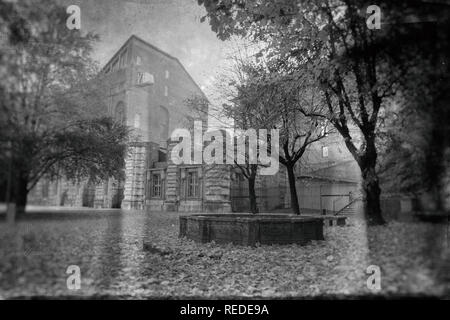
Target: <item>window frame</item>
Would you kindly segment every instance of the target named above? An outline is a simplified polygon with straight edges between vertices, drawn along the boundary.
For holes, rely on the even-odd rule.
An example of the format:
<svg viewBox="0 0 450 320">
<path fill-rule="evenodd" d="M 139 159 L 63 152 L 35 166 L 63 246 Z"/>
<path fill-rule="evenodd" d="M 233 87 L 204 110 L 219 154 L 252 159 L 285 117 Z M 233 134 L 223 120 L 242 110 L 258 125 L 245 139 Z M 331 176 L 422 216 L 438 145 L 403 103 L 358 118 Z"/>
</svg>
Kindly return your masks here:
<svg viewBox="0 0 450 320">
<path fill-rule="evenodd" d="M 152 172 L 151 175 L 151 188 L 150 197 L 153 198 L 162 198 L 163 192 L 162 194 L 163 187 L 162 174 L 158 172 L 159 173 Z"/>
<path fill-rule="evenodd" d="M 126 109 L 125 105 L 123 101 L 119 101 L 116 105 L 113 112 L 113 116 L 115 120 L 121 124 L 126 124 Z"/>
<path fill-rule="evenodd" d="M 44 180 L 41 187 L 41 194 L 42 198 L 47 199 L 49 197 L 50 193 L 50 184 L 48 180 Z"/>
<path fill-rule="evenodd" d="M 139 66 L 142 65 L 142 57 L 140 55 L 136 55 L 135 58 L 135 65 Z"/>
<path fill-rule="evenodd" d="M 186 188 L 186 198 L 189 199 L 197 199 L 201 197 L 200 192 L 201 187 L 200 183 L 199 174 L 197 170 L 187 170 L 186 173 L 186 184 L 185 182 Z"/>
<path fill-rule="evenodd" d="M 134 117 L 134 121 L 133 125 L 135 129 L 140 129 L 141 127 L 141 115 L 138 111 L 137 113 L 135 113 Z"/>
<path fill-rule="evenodd" d="M 119 69 L 121 69 L 125 67 L 126 65 L 126 51 L 125 51 L 121 53 L 119 57 Z"/>
<path fill-rule="evenodd" d="M 115 72 L 115 71 L 119 70 L 119 57 L 117 57 L 111 64 L 111 72 Z"/>
</svg>

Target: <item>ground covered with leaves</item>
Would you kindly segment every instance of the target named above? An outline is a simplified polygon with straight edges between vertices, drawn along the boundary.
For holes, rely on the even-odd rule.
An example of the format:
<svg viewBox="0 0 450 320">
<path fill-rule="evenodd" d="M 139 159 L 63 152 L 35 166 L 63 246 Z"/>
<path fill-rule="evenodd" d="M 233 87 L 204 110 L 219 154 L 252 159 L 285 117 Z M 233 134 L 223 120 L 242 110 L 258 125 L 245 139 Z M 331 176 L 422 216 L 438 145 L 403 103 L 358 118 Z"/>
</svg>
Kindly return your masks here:
<svg viewBox="0 0 450 320">
<path fill-rule="evenodd" d="M 329 227 L 325 229 L 325 241 L 315 241 L 305 246 L 293 245 L 258 246 L 254 248 L 231 245 L 201 244 L 185 239 L 178 238 L 178 213 L 148 213 L 135 211 L 101 210 L 79 214 L 75 211 L 21 221 L 13 228 L 0 221 L 0 298 L 43 296 L 53 296 L 143 298 L 209 297 L 213 298 L 238 297 L 261 297 L 272 298 L 371 295 L 402 294 L 423 294 L 443 296 L 448 288 L 445 275 L 448 243 L 442 226 L 422 223 L 390 223 L 386 226 L 367 229 L 362 219 L 353 216 L 346 227 Z M 381 268 L 381 291 L 373 292 L 367 288 L 367 268 L 371 264 Z M 68 290 L 66 269 L 72 265 L 80 266 L 82 287 L 78 290 Z M 143 247 L 144 242 L 148 245 L 146 251 Z"/>
</svg>

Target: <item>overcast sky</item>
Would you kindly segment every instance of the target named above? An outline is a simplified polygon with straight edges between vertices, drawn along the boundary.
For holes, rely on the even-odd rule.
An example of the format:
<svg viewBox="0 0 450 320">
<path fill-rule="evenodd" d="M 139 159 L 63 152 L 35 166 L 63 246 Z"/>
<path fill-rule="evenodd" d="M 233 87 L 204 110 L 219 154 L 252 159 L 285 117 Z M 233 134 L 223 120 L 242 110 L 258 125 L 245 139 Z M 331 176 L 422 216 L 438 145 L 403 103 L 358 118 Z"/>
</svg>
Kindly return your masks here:
<svg viewBox="0 0 450 320">
<path fill-rule="evenodd" d="M 100 35 L 100 41 L 95 47 L 94 58 L 103 66 L 130 36 L 134 34 L 172 55 L 178 58 L 197 83 L 208 95 L 215 76 L 225 61 L 226 55 L 226 50 L 230 45 L 219 40 L 211 30 L 208 22 L 200 23 L 200 17 L 205 14 L 204 8 L 199 6 L 196 0 L 61 0 L 65 5 L 74 4 L 79 5 L 81 10 L 81 30 L 92 31 Z"/>
</svg>

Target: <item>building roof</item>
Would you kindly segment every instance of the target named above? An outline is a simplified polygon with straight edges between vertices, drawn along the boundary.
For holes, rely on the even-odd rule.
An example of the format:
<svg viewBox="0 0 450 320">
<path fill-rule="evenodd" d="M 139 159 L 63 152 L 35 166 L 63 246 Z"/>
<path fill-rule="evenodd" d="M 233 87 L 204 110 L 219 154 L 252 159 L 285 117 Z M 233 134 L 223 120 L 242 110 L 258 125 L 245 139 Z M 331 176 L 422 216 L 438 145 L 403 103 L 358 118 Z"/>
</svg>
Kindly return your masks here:
<svg viewBox="0 0 450 320">
<path fill-rule="evenodd" d="M 339 177 L 328 177 L 312 175 L 304 174 L 298 177 L 299 180 L 308 179 L 314 180 L 325 181 L 335 183 L 342 183 L 357 184 L 358 182 L 357 180 L 351 179 L 347 179 Z"/>
<path fill-rule="evenodd" d="M 324 180 L 338 182 L 356 183 L 360 180 L 354 176 L 343 175 L 336 172 L 329 173 L 329 170 L 337 167 L 341 167 L 346 166 L 350 164 L 356 163 L 355 160 L 344 160 L 346 161 L 341 161 L 332 165 L 327 166 L 323 167 L 313 170 L 307 172 L 300 175 L 299 178 L 304 178 Z"/>
<path fill-rule="evenodd" d="M 128 39 L 116 52 L 101 69 L 102 73 L 106 67 L 107 66 L 115 59 L 122 50 L 124 48 L 133 40 L 135 40 L 143 44 L 147 47 L 162 54 L 163 55 L 177 63 L 186 74 L 188 77 L 201 93 L 202 95 L 206 97 L 201 89 L 189 73 L 178 59 L 146 41 L 139 37 L 135 35 L 131 35 Z"/>
</svg>

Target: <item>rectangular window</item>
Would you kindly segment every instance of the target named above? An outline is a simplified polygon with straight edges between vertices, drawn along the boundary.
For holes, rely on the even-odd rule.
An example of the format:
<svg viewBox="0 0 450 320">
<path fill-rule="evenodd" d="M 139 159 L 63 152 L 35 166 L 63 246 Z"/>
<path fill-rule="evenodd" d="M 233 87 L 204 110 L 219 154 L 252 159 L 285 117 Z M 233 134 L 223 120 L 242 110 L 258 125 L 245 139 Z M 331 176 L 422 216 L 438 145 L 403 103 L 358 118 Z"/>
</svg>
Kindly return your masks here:
<svg viewBox="0 0 450 320">
<path fill-rule="evenodd" d="M 169 77 L 170 75 L 168 70 L 165 70 L 165 78 L 168 79 L 169 79 Z"/>
<path fill-rule="evenodd" d="M 135 114 L 134 123 L 134 127 L 136 128 L 140 128 L 140 118 L 141 118 L 139 113 L 137 113 Z"/>
<path fill-rule="evenodd" d="M 164 96 L 166 96 L 167 98 L 168 94 L 168 88 L 166 85 L 164 88 Z"/>
<path fill-rule="evenodd" d="M 322 149 L 322 157 L 326 158 L 327 156 L 328 158 L 328 148 L 327 146 L 323 146 Z"/>
<path fill-rule="evenodd" d="M 114 71 L 118 70 L 119 65 L 119 61 L 117 58 L 112 64 L 112 72 L 114 72 Z"/>
<path fill-rule="evenodd" d="M 152 177 L 152 197 L 161 197 L 161 175 L 159 174 L 153 174 Z"/>
<path fill-rule="evenodd" d="M 49 195 L 49 190 L 50 186 L 48 181 L 45 181 L 42 185 L 42 196 L 43 198 L 47 198 Z"/>
<path fill-rule="evenodd" d="M 127 51 L 125 50 L 120 56 L 120 68 L 122 68 L 126 66 L 126 57 Z"/>
<path fill-rule="evenodd" d="M 199 184 L 198 173 L 195 171 L 191 171 L 187 173 L 187 197 L 199 197 Z"/>
</svg>

